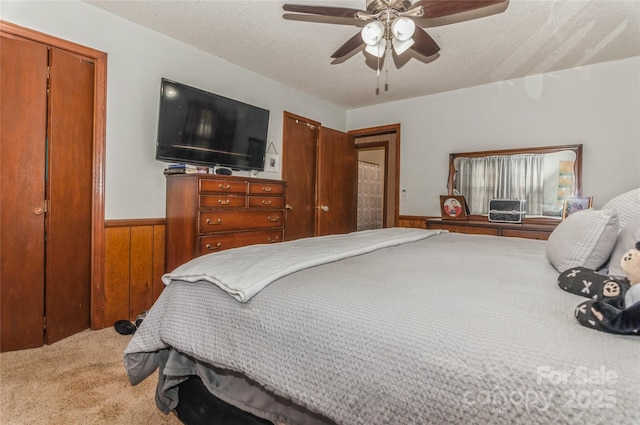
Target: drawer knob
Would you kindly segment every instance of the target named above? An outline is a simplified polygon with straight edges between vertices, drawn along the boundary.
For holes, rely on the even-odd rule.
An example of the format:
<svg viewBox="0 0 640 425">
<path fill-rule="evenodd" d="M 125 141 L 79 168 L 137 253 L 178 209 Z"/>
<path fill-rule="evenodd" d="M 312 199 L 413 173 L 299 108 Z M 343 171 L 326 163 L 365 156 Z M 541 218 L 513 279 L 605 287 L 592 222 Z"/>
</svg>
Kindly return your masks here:
<svg viewBox="0 0 640 425">
<path fill-rule="evenodd" d="M 271 238 L 273 237 L 269 237 L 267 238 L 268 242 L 277 242 L 279 241 L 279 237 L 275 236 L 277 237 Z"/>
<path fill-rule="evenodd" d="M 214 246 L 210 245 L 212 244 L 207 243 L 205 246 L 207 250 L 217 250 L 221 248 L 222 246 L 221 242 L 219 242 Z"/>
<path fill-rule="evenodd" d="M 220 189 L 229 190 L 231 188 L 230 184 L 227 183 L 227 184 L 220 183 L 218 186 Z"/>
<path fill-rule="evenodd" d="M 222 223 L 222 219 L 220 218 L 219 218 L 215 221 L 210 220 L 212 219 L 206 219 L 205 222 L 210 225 L 220 225 Z"/>
<path fill-rule="evenodd" d="M 270 192 L 272 191 L 272 187 L 268 186 L 263 186 L 262 189 L 263 192 Z"/>
<path fill-rule="evenodd" d="M 230 204 L 230 200 L 228 199 L 222 200 L 224 199 L 219 199 L 218 202 L 218 204 L 223 205 L 228 205 Z"/>
<path fill-rule="evenodd" d="M 272 205 L 272 201 L 270 200 L 262 200 L 262 204 L 265 205 Z"/>
<path fill-rule="evenodd" d="M 267 220 L 270 222 L 278 222 L 280 219 L 280 217 L 278 216 L 273 217 L 269 216 L 268 215 Z"/>
</svg>

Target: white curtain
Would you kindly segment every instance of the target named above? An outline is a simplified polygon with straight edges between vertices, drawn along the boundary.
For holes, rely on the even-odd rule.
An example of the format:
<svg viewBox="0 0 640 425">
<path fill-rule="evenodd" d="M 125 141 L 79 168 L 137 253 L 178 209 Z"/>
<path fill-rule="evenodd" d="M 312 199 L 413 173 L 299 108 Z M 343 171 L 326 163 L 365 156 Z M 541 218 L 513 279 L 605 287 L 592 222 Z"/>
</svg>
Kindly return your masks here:
<svg viewBox="0 0 640 425">
<path fill-rule="evenodd" d="M 488 214 L 488 200 L 495 199 L 526 199 L 526 213 L 530 215 L 541 215 L 543 211 L 543 184 L 544 180 L 543 167 L 543 156 L 538 154 L 523 154 L 521 155 L 503 155 L 467 158 L 463 157 L 459 158 L 457 168 L 456 185 L 461 195 L 464 195 L 470 210 L 472 214 Z"/>
<path fill-rule="evenodd" d="M 383 227 L 383 184 L 381 178 L 381 165 L 360 161 L 358 162 L 358 195 L 357 218 L 357 230 L 361 230 L 378 229 Z"/>
</svg>

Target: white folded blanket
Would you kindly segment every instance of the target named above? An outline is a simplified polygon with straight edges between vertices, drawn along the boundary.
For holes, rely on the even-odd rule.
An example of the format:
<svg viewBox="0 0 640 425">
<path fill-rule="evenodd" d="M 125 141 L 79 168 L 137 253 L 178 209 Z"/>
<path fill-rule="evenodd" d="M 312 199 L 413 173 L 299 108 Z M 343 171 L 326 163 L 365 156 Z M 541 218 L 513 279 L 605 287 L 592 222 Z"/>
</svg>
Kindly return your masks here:
<svg viewBox="0 0 640 425">
<path fill-rule="evenodd" d="M 167 286 L 174 280 L 193 282 L 204 280 L 216 285 L 241 302 L 246 302 L 265 287 L 277 279 L 303 269 L 374 251 L 378 249 L 416 241 L 439 233 L 442 231 L 404 228 L 389 228 L 363 231 L 346 234 L 315 237 L 268 245 L 253 245 L 205 255 L 194 259 L 178 267 L 174 271 L 163 276 L 162 281 Z"/>
</svg>

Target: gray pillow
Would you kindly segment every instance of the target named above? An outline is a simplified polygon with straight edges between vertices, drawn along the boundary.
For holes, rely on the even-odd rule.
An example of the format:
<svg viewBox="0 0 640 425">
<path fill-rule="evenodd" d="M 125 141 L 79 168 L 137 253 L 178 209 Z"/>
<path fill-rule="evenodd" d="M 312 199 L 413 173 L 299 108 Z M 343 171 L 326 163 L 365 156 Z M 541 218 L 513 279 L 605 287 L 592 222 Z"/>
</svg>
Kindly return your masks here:
<svg viewBox="0 0 640 425">
<path fill-rule="evenodd" d="M 570 268 L 581 266 L 591 269 L 596 269 L 604 264 L 608 258 L 615 244 L 618 233 L 618 216 L 616 210 L 599 210 L 589 209 L 574 213 L 561 222 L 552 233 L 547 242 L 546 254 L 551 264 L 561 273 Z"/>
<path fill-rule="evenodd" d="M 618 214 L 619 232 L 640 213 L 640 188 L 638 188 L 624 193 L 615 197 L 606 203 L 601 209 L 606 209 L 615 210 Z"/>
<path fill-rule="evenodd" d="M 614 276 L 626 276 L 620 265 L 623 255 L 629 250 L 635 247 L 635 245 L 640 239 L 640 213 L 626 225 L 618 235 L 617 240 L 610 258 L 608 274 Z"/>
</svg>

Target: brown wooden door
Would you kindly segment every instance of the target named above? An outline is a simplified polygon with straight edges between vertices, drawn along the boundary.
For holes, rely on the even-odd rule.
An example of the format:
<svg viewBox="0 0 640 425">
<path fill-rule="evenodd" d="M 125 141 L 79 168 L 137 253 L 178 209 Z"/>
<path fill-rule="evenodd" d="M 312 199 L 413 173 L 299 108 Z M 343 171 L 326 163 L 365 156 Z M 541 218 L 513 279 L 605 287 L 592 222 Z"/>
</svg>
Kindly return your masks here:
<svg viewBox="0 0 640 425">
<path fill-rule="evenodd" d="M 354 142 L 349 134 L 326 128 L 321 128 L 319 123 L 285 112 L 283 127 L 283 145 L 282 174 L 287 186 L 287 203 L 292 207 L 287 212 L 285 232 L 285 241 L 306 237 L 355 231 L 356 225 L 357 179 L 357 157 Z"/>
<path fill-rule="evenodd" d="M 318 132 L 319 124 L 315 122 L 285 112 L 283 121 L 282 176 L 287 185 L 286 193 L 287 203 L 292 208 L 287 210 L 284 240 L 287 241 L 315 235 L 316 217 L 316 171 Z"/>
<path fill-rule="evenodd" d="M 346 133 L 329 128 L 321 127 L 320 134 L 318 172 L 317 176 L 318 196 L 317 236 L 352 232 L 356 230 L 357 198 L 357 152 L 351 136 Z"/>
<path fill-rule="evenodd" d="M 48 212 L 46 251 L 46 289 L 45 312 L 47 319 L 46 343 L 51 343 L 88 328 L 90 324 L 91 236 L 92 167 L 94 65 L 85 59 L 61 49 L 51 48 L 50 53 L 49 144 L 48 154 L 49 160 L 47 189 L 50 208 Z"/>
<path fill-rule="evenodd" d="M 93 65 L 63 50 L 49 47 L 45 44 L 3 34 L 1 38 L 0 115 L 0 239 L 0 352 L 42 346 L 44 342 L 51 343 L 89 327 L 90 321 L 91 255 L 93 110 L 94 76 Z M 47 320 L 46 338 L 43 324 Z"/>
<path fill-rule="evenodd" d="M 0 41 L 0 128 L 0 322 L 0 352 L 41 346 L 43 342 L 44 271 L 45 179 L 46 102 L 46 91 L 47 47 L 39 43 L 26 40 L 1 36 Z"/>
</svg>

